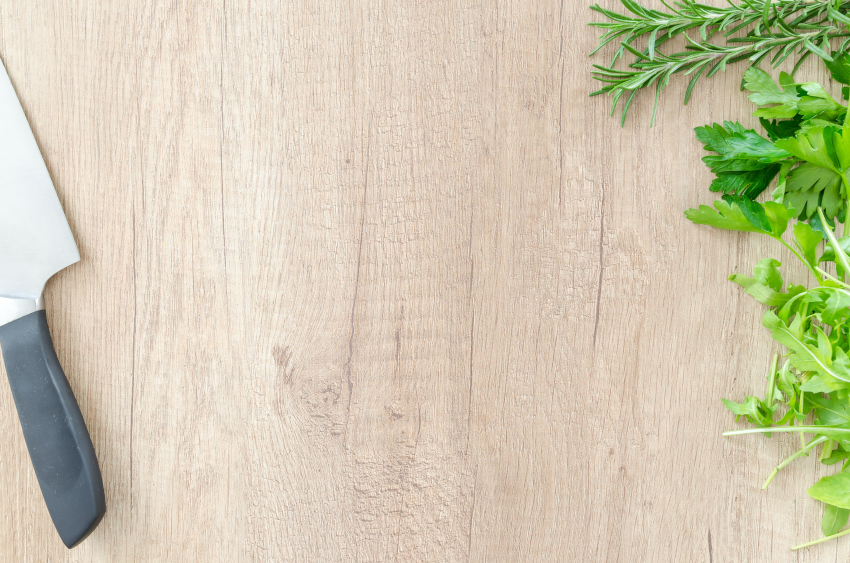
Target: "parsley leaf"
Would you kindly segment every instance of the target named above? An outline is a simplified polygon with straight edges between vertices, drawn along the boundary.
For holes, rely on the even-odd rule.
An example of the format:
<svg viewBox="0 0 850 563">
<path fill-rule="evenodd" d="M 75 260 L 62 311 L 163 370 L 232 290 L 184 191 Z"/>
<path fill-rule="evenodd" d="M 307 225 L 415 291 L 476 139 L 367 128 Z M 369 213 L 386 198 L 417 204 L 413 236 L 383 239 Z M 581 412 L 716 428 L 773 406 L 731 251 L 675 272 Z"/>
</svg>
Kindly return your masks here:
<svg viewBox="0 0 850 563">
<path fill-rule="evenodd" d="M 825 65 L 829 70 L 833 79 L 841 84 L 850 85 L 850 58 L 846 52 L 836 57 L 836 53 L 833 53 L 833 61 L 825 61 Z"/>
<path fill-rule="evenodd" d="M 823 88 L 820 84 L 814 83 L 803 83 L 798 86 L 798 91 L 804 94 L 797 103 L 797 108 L 800 113 L 807 121 L 816 117 L 830 121 L 836 120 L 846 112 L 846 108 L 834 100 Z"/>
<path fill-rule="evenodd" d="M 831 220 L 845 209 L 848 195 L 844 187 L 846 173 L 850 164 L 850 127 L 823 127 L 817 126 L 799 133 L 796 137 L 777 140 L 775 146 L 786 151 L 803 162 L 800 166 L 791 171 L 784 186 L 783 200 L 799 210 L 802 217 L 808 218 L 813 216 L 819 206 L 823 207 L 825 216 Z"/>
<path fill-rule="evenodd" d="M 786 151 L 776 148 L 772 142 L 764 138 L 751 129 L 746 129 L 738 123 L 726 122 L 722 125 L 716 123 L 710 126 L 698 127 L 695 130 L 697 138 L 705 145 L 705 149 L 718 154 L 705 156 L 702 161 L 717 175 L 709 188 L 713 191 L 742 196 L 752 199 L 756 197 L 766 188 L 779 172 L 782 166 L 776 162 L 790 157 Z"/>
<path fill-rule="evenodd" d="M 791 118 L 798 114 L 797 104 L 800 99 L 792 77 L 783 71 L 780 75 L 779 85 L 764 71 L 756 67 L 751 67 L 744 74 L 743 82 L 744 88 L 751 92 L 749 99 L 758 106 L 765 106 L 771 104 L 776 104 L 769 107 L 763 107 L 753 114 L 758 117 L 773 118 Z"/>
<path fill-rule="evenodd" d="M 775 141 L 782 138 L 794 137 L 801 127 L 803 118 L 798 115 L 794 119 L 782 120 L 769 120 L 762 117 L 759 118 L 761 124 L 768 134 L 771 141 Z"/>
<path fill-rule="evenodd" d="M 794 216 L 795 210 L 774 202 L 767 202 L 763 205 L 748 199 L 726 196 L 721 200 L 713 202 L 716 210 L 701 204 L 698 209 L 690 209 L 685 212 L 685 217 L 697 224 L 713 226 L 721 229 L 762 233 L 778 238 L 785 232 L 790 218 Z"/>
</svg>

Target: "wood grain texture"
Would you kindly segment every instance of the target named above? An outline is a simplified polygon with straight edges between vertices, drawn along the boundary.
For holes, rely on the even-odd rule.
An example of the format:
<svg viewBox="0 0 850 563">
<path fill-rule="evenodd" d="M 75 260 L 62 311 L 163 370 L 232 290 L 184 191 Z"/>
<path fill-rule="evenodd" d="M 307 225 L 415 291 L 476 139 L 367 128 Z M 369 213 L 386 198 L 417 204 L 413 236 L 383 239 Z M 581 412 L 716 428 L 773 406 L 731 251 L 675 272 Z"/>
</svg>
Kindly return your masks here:
<svg viewBox="0 0 850 563">
<path fill-rule="evenodd" d="M 681 107 L 684 80 L 675 80 L 662 100 L 656 126 L 649 130 L 652 95 L 639 95 L 625 128 L 608 115 L 608 99 L 590 98 L 589 53 L 596 41 L 587 4 L 559 0 L 282 2 L 270 0 L 166 1 L 0 0 L 0 54 L 22 100 L 80 246 L 84 261 L 56 276 L 47 288 L 48 310 L 57 349 L 91 430 L 107 486 L 108 516 L 85 544 L 68 553 L 54 532 L 28 459 L 7 385 L 0 388 L 0 561 L 503 562 L 817 562 L 848 559 L 850 541 L 839 541 L 794 554 L 788 547 L 820 535 L 820 509 L 804 492 L 822 470 L 810 459 L 784 470 L 767 492 L 759 487 L 774 465 L 794 450 L 794 437 L 722 439 L 733 423 L 718 399 L 760 391 L 773 344 L 760 323 L 762 308 L 725 279 L 766 255 L 790 259 L 764 240 L 691 226 L 681 211 L 712 199 L 692 127 L 731 117 L 754 125 L 750 105 L 737 90 L 743 68 L 734 68 L 698 86 L 690 106 Z M 814 60 L 801 71 L 809 79 L 829 80 Z"/>
</svg>

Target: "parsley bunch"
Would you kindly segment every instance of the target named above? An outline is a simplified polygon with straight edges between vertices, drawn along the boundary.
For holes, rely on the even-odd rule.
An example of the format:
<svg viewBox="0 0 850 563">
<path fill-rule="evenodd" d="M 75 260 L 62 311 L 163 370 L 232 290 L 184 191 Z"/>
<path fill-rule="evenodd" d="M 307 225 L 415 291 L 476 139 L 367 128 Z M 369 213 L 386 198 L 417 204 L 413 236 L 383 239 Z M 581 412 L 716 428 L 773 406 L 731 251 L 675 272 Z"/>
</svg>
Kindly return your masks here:
<svg viewBox="0 0 850 563">
<path fill-rule="evenodd" d="M 764 397 L 748 396 L 741 402 L 722 400 L 737 419 L 745 418 L 755 428 L 726 432 L 726 436 L 754 433 L 799 432 L 800 449 L 779 464 L 764 484 L 765 488 L 783 467 L 819 448 L 819 459 L 824 465 L 840 465 L 839 471 L 818 481 L 807 492 L 825 505 L 822 528 L 825 537 L 792 548 L 797 549 L 849 534 L 850 502 L 850 285 L 844 279 L 850 272 L 850 235 L 838 237 L 833 226 L 835 221 L 845 222 L 850 191 L 847 175 L 850 171 L 850 112 L 815 83 L 794 83 L 788 75 L 781 75 L 778 85 L 763 70 L 749 69 L 744 79 L 752 101 L 761 107 L 757 111 L 768 138 L 732 122 L 697 128 L 697 136 L 713 154 L 703 159 L 716 175 L 710 189 L 725 193 L 712 207 L 703 205 L 684 213 L 693 223 L 769 236 L 790 250 L 810 272 L 816 283 L 810 287 L 784 283 L 778 260 L 765 258 L 754 267 L 752 277 L 734 273 L 729 279 L 768 308 L 763 317 L 763 324 L 787 351 L 781 367 L 778 354 L 772 358 Z M 850 84 L 850 58 L 839 55 L 830 68 L 835 79 Z M 772 200 L 760 203 L 753 200 L 778 178 Z"/>
<path fill-rule="evenodd" d="M 778 184 L 773 194 L 773 200 L 795 209 L 802 219 L 811 220 L 815 229 L 825 234 L 816 211 L 822 207 L 826 220 L 845 222 L 850 186 L 847 173 L 850 169 L 850 116 L 845 105 L 835 100 L 821 85 L 812 82 L 796 83 L 787 73 L 781 73 L 778 84 L 764 71 L 754 67 L 747 70 L 744 76 L 744 88 L 750 92 L 749 99 L 760 107 L 755 113 L 766 133 L 766 137 L 733 121 L 696 128 L 696 136 L 713 155 L 702 158 L 716 176 L 709 188 L 714 191 L 751 200 L 756 198 L 778 177 Z M 843 54 L 828 64 L 835 79 L 841 84 L 850 84 L 850 56 Z M 847 98 L 849 88 L 845 86 L 842 97 Z"/>
<path fill-rule="evenodd" d="M 839 56 L 850 48 L 850 0 L 745 0 L 723 7 L 708 6 L 692 0 L 680 0 L 669 4 L 662 0 L 668 11 L 649 9 L 634 0 L 620 0 L 629 13 L 620 13 L 594 5 L 590 8 L 610 20 L 589 24 L 604 31 L 593 54 L 612 42 L 619 41 L 620 45 L 609 65 L 595 65 L 594 78 L 606 84 L 592 95 L 609 94 L 613 96 L 612 114 L 622 96 L 627 94 L 621 116 L 624 122 L 630 103 L 639 89 L 655 86 L 657 109 L 658 96 L 674 74 L 682 73 L 692 76 L 684 98 L 686 105 L 696 83 L 703 75 L 711 77 L 729 64 L 746 60 L 749 65 L 756 66 L 767 59 L 775 67 L 793 55 L 796 59 L 795 71 L 804 60 L 813 54 L 827 61 L 832 61 L 831 44 L 835 42 Z M 687 41 L 686 51 L 666 54 L 658 50 L 665 42 L 682 35 Z M 629 54 L 632 59 L 625 69 L 617 68 L 615 63 Z M 645 41 L 646 48 L 639 48 L 636 43 Z M 722 38 L 720 45 L 714 37 Z"/>
</svg>

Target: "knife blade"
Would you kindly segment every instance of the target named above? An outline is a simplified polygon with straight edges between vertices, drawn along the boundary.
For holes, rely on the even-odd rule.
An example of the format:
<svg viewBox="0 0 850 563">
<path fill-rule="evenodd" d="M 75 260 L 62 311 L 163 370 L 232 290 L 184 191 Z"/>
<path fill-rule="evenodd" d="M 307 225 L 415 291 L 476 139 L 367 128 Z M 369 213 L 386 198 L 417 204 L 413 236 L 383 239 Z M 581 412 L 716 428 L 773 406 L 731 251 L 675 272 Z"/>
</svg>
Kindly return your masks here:
<svg viewBox="0 0 850 563">
<path fill-rule="evenodd" d="M 42 294 L 47 281 L 56 273 L 80 260 L 79 252 L 45 163 L 5 67 L 0 60 L 0 344 L 9 381 L 28 451 L 48 511 L 62 541 L 70 548 L 78 544 L 94 530 L 104 515 L 106 508 L 102 477 L 90 436 L 76 400 L 56 355 L 48 326 Z"/>
</svg>

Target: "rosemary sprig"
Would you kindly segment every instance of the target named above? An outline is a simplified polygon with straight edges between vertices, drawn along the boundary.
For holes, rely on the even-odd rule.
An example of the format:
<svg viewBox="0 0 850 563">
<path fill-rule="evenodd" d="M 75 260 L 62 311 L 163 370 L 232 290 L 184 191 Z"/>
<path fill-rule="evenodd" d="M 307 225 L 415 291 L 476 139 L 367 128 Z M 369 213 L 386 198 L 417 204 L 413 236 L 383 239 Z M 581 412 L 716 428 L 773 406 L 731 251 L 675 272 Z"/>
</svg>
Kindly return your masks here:
<svg viewBox="0 0 850 563">
<path fill-rule="evenodd" d="M 636 91 L 653 86 L 656 90 L 656 110 L 659 96 L 673 74 L 682 73 L 692 76 L 685 95 L 685 105 L 689 100 L 694 87 L 702 76 L 711 77 L 731 63 L 746 60 L 754 67 L 767 59 L 775 67 L 796 54 L 794 72 L 811 53 L 830 61 L 850 48 L 850 0 L 747 0 L 721 8 L 704 5 L 691 0 L 681 0 L 671 5 L 662 1 L 670 12 L 649 9 L 632 0 L 620 0 L 633 16 L 622 14 L 595 5 L 590 8 L 607 17 L 610 22 L 594 22 L 589 25 L 605 30 L 594 53 L 617 39 L 621 42 L 609 66 L 594 65 L 593 77 L 607 84 L 590 95 L 609 94 L 613 96 L 612 113 L 616 110 L 618 102 L 628 92 L 622 111 L 623 123 Z M 684 36 L 687 41 L 686 50 L 668 55 L 660 52 L 657 48 L 676 36 Z M 614 64 L 628 53 L 634 57 L 625 69 L 616 69 Z M 638 39 L 646 39 L 647 47 L 641 50 L 634 45 Z M 711 39 L 715 34 L 725 39 L 725 46 Z M 698 32 L 697 40 L 687 33 L 693 30 Z M 745 29 L 745 35 L 732 37 Z M 838 49 L 832 51 L 834 42 Z"/>
</svg>

